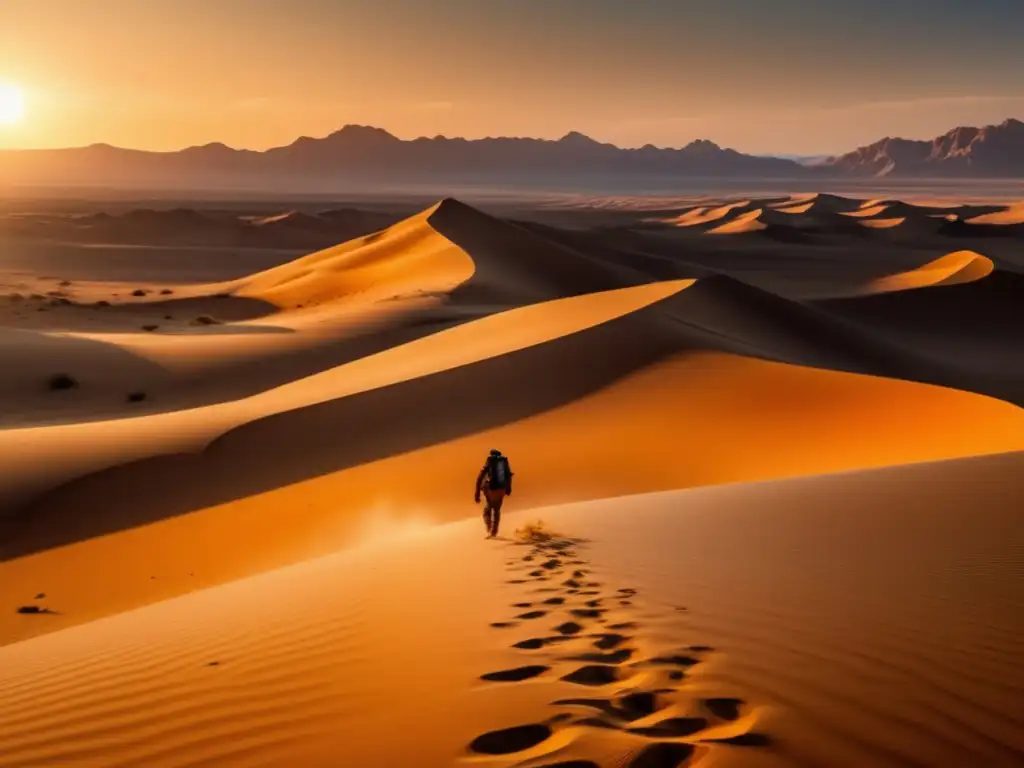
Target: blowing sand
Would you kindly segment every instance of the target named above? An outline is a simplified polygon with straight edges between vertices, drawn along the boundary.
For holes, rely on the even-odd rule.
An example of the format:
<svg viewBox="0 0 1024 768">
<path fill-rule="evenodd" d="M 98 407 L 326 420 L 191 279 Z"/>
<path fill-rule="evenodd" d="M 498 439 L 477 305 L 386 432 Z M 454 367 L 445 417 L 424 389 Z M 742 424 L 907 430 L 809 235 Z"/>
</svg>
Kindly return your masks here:
<svg viewBox="0 0 1024 768">
<path fill-rule="evenodd" d="M 0 309 L 1 392 L 9 405 L 0 436 L 0 765 L 480 765 L 515 766 L 837 765 L 1010 766 L 1024 761 L 1024 681 L 1017 670 L 1023 528 L 1013 501 L 1024 489 L 1024 367 L 1019 363 L 1021 275 L 1011 252 L 1018 239 L 1012 206 L 947 210 L 954 219 L 932 226 L 935 209 L 822 195 L 770 200 L 715 200 L 661 213 L 596 208 L 593 231 L 501 219 L 450 199 L 377 232 L 247 275 L 181 273 L 164 283 L 8 274 L 12 295 Z M 492 446 L 509 453 L 518 478 L 499 540 L 485 542 L 470 484 Z M 538 516 L 556 536 L 518 539 L 511 530 Z"/>
</svg>

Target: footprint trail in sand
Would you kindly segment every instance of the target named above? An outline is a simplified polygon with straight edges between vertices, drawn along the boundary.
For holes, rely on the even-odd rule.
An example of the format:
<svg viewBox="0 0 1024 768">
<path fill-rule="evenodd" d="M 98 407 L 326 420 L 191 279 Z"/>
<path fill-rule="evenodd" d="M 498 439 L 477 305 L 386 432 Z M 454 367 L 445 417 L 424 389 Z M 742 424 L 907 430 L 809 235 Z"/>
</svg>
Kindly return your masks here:
<svg viewBox="0 0 1024 768">
<path fill-rule="evenodd" d="M 530 660 L 519 667 L 482 674 L 481 680 L 503 685 L 548 684 L 562 693 L 566 684 L 580 686 L 580 697 L 552 695 L 551 710 L 530 723 L 520 723 L 478 735 L 468 746 L 467 761 L 540 768 L 673 768 L 693 764 L 709 751 L 718 748 L 766 748 L 774 745 L 768 735 L 754 730 L 756 715 L 743 699 L 730 697 L 702 698 L 685 689 L 688 673 L 715 652 L 709 645 L 664 647 L 645 635 L 637 603 L 642 602 L 637 588 L 611 588 L 591 579 L 590 564 L 577 554 L 584 543 L 561 536 L 513 544 L 530 548 L 525 555 L 505 561 L 512 572 L 527 571 L 527 578 L 512 578 L 507 583 L 534 586 L 527 598 L 510 606 L 520 612 L 510 619 L 491 623 L 492 627 L 506 631 L 546 625 L 547 632 L 511 643 Z"/>
</svg>

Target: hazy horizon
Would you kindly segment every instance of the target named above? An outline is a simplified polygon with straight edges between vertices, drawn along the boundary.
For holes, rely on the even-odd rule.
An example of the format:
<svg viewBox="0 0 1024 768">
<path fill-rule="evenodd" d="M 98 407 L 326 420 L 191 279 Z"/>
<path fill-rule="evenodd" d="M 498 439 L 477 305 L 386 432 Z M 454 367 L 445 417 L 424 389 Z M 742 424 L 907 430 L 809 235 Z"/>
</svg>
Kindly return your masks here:
<svg viewBox="0 0 1024 768">
<path fill-rule="evenodd" d="M 440 135 L 474 138 L 503 135 L 555 139 L 572 130 L 627 148 L 649 143 L 673 148 L 703 138 L 748 154 L 829 156 L 889 136 L 926 139 L 959 125 L 985 125 L 1024 115 L 1024 88 L 1015 74 L 1024 70 L 1024 51 L 1014 30 L 1024 29 L 1024 2 L 980 0 L 967 9 L 956 0 L 873 0 L 809 8 L 797 0 L 767 4 L 738 0 L 710 4 L 661 0 L 564 2 L 443 0 L 426 7 L 409 0 L 382 0 L 371 5 L 353 0 L 302 0 L 286 5 L 260 0 L 230 2 L 108 0 L 88 5 L 57 0 L 43 4 L 9 0 L 0 11 L 0 81 L 20 88 L 26 111 L 21 120 L 0 127 L 0 148 L 53 148 L 104 143 L 139 149 L 172 150 L 215 142 L 256 150 L 290 143 L 300 136 L 324 136 L 346 124 L 376 125 L 403 139 Z"/>
</svg>

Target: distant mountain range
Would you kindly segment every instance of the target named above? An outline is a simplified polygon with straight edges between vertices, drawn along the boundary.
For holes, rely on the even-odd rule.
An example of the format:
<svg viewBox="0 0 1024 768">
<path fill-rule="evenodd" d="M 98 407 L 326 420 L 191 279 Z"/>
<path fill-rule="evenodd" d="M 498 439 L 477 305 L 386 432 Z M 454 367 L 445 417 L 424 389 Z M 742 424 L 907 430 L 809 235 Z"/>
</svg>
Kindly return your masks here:
<svg viewBox="0 0 1024 768">
<path fill-rule="evenodd" d="M 868 176 L 988 178 L 1024 178 L 1024 122 L 1012 118 L 999 124 L 980 127 L 957 127 L 931 140 L 912 140 L 888 137 L 869 145 L 816 164 L 818 168 Z"/>
<path fill-rule="evenodd" d="M 488 138 L 476 140 L 442 137 L 402 140 L 379 128 L 351 124 L 321 139 L 302 137 L 288 145 L 263 151 L 241 150 L 217 143 L 170 152 L 153 152 L 120 148 L 102 144 L 70 149 L 0 151 L 0 176 L 9 185 L 208 189 L 272 188 L 327 192 L 343 184 L 375 183 L 431 183 L 456 181 L 535 182 L 599 179 L 748 178 L 813 178 L 817 176 L 957 177 L 1000 178 L 1024 177 L 1024 123 L 1011 119 L 994 126 L 957 128 L 929 142 L 888 138 L 841 156 L 800 160 L 744 154 L 701 139 L 676 150 L 648 145 L 634 149 L 621 148 L 572 132 L 557 140 L 525 138 Z"/>
</svg>

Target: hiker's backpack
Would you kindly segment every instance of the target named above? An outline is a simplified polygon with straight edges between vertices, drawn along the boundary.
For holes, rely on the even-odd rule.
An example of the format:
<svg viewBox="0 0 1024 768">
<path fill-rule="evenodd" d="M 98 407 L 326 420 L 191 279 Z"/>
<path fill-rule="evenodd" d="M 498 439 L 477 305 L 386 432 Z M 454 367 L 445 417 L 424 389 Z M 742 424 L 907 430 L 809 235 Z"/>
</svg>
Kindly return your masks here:
<svg viewBox="0 0 1024 768">
<path fill-rule="evenodd" d="M 488 458 L 488 468 L 489 486 L 495 489 L 500 488 L 508 491 L 510 487 L 512 475 L 507 457 L 503 456 L 492 456 Z"/>
</svg>

